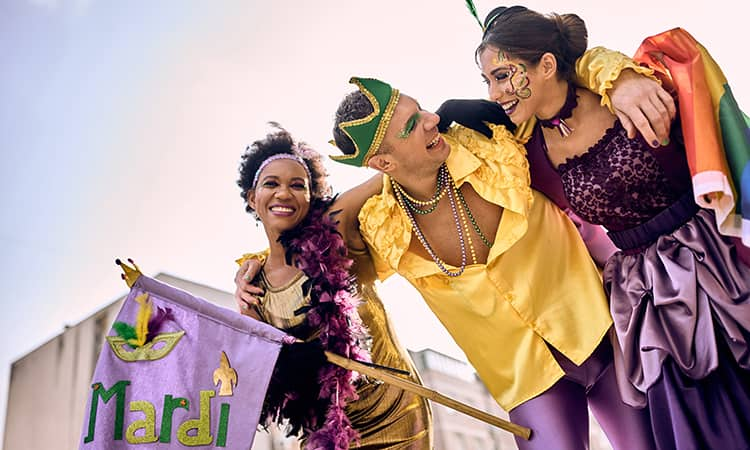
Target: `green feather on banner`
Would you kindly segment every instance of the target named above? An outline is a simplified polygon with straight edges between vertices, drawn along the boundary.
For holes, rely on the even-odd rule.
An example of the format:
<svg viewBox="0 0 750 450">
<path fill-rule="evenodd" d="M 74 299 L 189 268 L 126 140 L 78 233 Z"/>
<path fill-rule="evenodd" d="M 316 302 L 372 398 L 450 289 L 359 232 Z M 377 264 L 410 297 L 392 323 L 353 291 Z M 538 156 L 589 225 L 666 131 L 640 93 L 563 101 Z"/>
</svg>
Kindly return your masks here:
<svg viewBox="0 0 750 450">
<path fill-rule="evenodd" d="M 136 340 L 138 336 L 135 327 L 123 322 L 115 322 L 112 326 L 118 336 L 129 342 L 132 340 Z"/>
<path fill-rule="evenodd" d="M 466 5 L 469 10 L 470 13 L 474 16 L 478 23 L 481 29 L 484 31 L 484 27 L 482 23 L 482 22 L 478 16 L 476 7 L 473 2 L 472 0 L 466 0 Z"/>
<path fill-rule="evenodd" d="M 122 322 L 114 322 L 113 328 L 119 337 L 125 340 L 131 348 L 141 347 L 146 343 L 148 334 L 148 324 L 152 310 L 152 304 L 148 298 L 148 294 L 144 293 L 136 297 L 136 301 L 139 305 L 135 326 Z"/>
</svg>

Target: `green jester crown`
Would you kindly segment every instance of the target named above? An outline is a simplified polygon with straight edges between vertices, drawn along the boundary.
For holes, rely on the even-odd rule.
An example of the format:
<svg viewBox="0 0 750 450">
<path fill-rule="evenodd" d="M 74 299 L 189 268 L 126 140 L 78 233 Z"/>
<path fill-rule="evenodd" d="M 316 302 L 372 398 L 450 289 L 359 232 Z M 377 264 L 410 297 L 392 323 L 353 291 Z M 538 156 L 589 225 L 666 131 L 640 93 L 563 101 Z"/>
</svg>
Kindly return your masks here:
<svg viewBox="0 0 750 450">
<path fill-rule="evenodd" d="M 366 117 L 341 123 L 337 126 L 353 141 L 355 149 L 354 154 L 330 156 L 334 161 L 359 167 L 365 166 L 370 158 L 376 153 L 382 142 L 400 95 L 398 90 L 393 88 L 388 84 L 376 79 L 353 77 L 348 81 L 356 85 L 367 98 L 373 107 L 374 111 Z"/>
</svg>

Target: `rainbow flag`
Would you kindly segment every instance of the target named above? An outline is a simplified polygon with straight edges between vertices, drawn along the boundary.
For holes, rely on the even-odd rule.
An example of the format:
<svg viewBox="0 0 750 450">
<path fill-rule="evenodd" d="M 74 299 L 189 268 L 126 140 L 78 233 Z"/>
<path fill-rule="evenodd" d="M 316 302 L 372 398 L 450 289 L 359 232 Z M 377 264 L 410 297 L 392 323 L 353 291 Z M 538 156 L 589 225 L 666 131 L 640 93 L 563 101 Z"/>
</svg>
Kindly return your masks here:
<svg viewBox="0 0 750 450">
<path fill-rule="evenodd" d="M 745 246 L 750 246 L 750 120 L 738 107 L 727 81 L 721 70 L 707 51 L 686 30 L 675 28 L 644 40 L 634 56 L 635 60 L 654 69 L 666 84 L 676 90 L 689 167 L 691 172 L 696 203 L 702 207 L 715 210 L 719 231 L 726 235 L 740 237 Z"/>
</svg>

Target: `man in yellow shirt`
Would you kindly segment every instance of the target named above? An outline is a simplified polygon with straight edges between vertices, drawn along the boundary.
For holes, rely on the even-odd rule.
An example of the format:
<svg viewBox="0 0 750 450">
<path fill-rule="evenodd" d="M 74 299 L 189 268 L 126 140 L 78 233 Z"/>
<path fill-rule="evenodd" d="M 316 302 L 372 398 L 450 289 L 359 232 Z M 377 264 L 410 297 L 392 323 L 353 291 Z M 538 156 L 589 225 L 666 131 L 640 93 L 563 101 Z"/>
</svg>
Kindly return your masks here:
<svg viewBox="0 0 750 450">
<path fill-rule="evenodd" d="M 344 154 L 333 159 L 356 166 L 367 166 L 383 172 L 383 191 L 367 200 L 358 215 L 359 231 L 370 251 L 381 280 L 396 271 L 412 283 L 464 352 L 498 403 L 509 411 L 512 420 L 533 429 L 531 441 L 516 440 L 520 448 L 587 448 L 588 439 L 587 404 L 592 409 L 615 448 L 652 448 L 646 410 L 634 410 L 620 401 L 612 368 L 611 348 L 606 338 L 611 322 L 599 275 L 572 221 L 544 196 L 531 189 L 524 149 L 503 126 L 492 126 L 492 139 L 458 125 L 441 135 L 437 128 L 439 117 L 421 109 L 416 101 L 377 79 L 351 78 L 359 89 L 346 97 L 337 110 L 334 134 L 336 145 Z"/>
</svg>

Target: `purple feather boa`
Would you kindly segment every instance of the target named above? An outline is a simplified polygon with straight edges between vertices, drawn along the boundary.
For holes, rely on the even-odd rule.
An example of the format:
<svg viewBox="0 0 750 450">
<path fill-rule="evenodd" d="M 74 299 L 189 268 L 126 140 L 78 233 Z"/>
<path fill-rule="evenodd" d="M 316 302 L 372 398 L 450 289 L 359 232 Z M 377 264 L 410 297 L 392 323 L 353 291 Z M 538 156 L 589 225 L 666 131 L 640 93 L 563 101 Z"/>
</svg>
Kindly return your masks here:
<svg viewBox="0 0 750 450">
<path fill-rule="evenodd" d="M 279 241 L 286 250 L 287 263 L 296 265 L 309 279 L 311 306 L 306 317 L 308 327 L 319 331 L 319 342 L 322 349 L 356 360 L 370 362 L 369 353 L 359 345 L 365 341 L 366 331 L 356 310 L 360 300 L 354 290 L 355 285 L 349 271 L 353 261 L 347 256 L 346 244 L 336 228 L 336 221 L 327 211 L 334 199 L 312 200 L 308 215 L 297 227 L 281 234 Z M 326 362 L 322 356 L 288 356 L 283 348 L 269 388 L 261 417 L 264 422 L 289 423 L 289 434 L 301 432 L 306 441 L 305 448 L 309 450 L 347 450 L 350 443 L 360 438 L 345 412 L 346 403 L 358 399 L 355 384 L 355 373 Z"/>
</svg>

